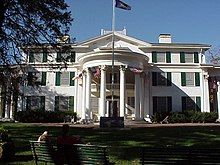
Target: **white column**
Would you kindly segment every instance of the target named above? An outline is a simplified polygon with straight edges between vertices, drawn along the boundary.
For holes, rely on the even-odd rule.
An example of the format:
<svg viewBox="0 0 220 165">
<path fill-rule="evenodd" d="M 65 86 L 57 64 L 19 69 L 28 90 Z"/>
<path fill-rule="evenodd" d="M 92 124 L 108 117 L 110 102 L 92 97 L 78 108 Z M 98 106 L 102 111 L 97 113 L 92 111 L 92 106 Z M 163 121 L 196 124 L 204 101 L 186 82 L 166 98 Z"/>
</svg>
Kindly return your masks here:
<svg viewBox="0 0 220 165">
<path fill-rule="evenodd" d="M 144 84 L 144 91 L 143 89 L 144 93 L 144 117 L 145 121 L 150 122 L 148 123 L 152 123 L 150 117 L 150 73 L 147 73 L 146 77 L 145 75 Z"/>
<path fill-rule="evenodd" d="M 99 104 L 100 102 L 99 109 L 99 117 L 101 117 L 105 116 L 106 104 L 106 75 L 105 66 L 102 66 L 101 69 L 101 73 L 100 88 L 100 100 Z"/>
<path fill-rule="evenodd" d="M 141 75 L 140 77 L 140 118 L 143 119 L 144 117 L 144 79 Z"/>
<path fill-rule="evenodd" d="M 9 112 L 10 119 L 14 120 L 12 119 L 14 119 L 14 114 L 13 113 L 14 105 L 13 107 L 14 103 L 13 100 L 14 102 L 13 98 L 13 94 L 11 94 L 11 98 L 10 107 L 10 114 Z"/>
<path fill-rule="evenodd" d="M 140 74 L 135 74 L 135 118 L 136 120 L 140 119 L 140 83 L 141 85 L 140 80 Z"/>
<path fill-rule="evenodd" d="M 85 70 L 87 71 L 86 82 L 86 116 L 89 116 L 86 118 L 91 119 L 91 115 L 92 117 L 91 112 L 91 73 L 89 69 Z"/>
<path fill-rule="evenodd" d="M 125 113 L 125 67 L 123 66 L 121 66 L 120 71 L 120 117 L 124 117 Z"/>
<path fill-rule="evenodd" d="M 82 92 L 82 105 L 81 114 L 81 118 L 82 120 L 86 118 L 86 73 L 87 72 L 83 71 L 82 76 L 82 82 L 83 80 L 82 85 L 83 83 Z"/>
<path fill-rule="evenodd" d="M 217 97 L 217 101 L 218 113 L 218 117 L 217 121 L 220 122 L 220 83 L 218 80 L 217 84 L 218 86 Z"/>
<path fill-rule="evenodd" d="M 204 99 L 203 106 L 203 112 L 210 112 L 210 108 L 209 95 L 209 91 L 208 78 L 207 79 L 205 75 L 203 82 L 204 80 L 204 84 L 203 89 L 204 90 L 203 95 L 203 101 Z"/>
</svg>

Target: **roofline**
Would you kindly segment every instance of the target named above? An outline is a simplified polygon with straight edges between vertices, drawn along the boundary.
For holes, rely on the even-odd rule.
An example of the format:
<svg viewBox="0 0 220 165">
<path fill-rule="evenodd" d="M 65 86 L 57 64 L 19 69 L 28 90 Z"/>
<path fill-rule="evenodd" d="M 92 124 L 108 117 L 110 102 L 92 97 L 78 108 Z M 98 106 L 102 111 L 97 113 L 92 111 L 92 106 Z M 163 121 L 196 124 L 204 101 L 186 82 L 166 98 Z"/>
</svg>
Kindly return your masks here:
<svg viewBox="0 0 220 165">
<path fill-rule="evenodd" d="M 186 48 L 190 48 L 209 49 L 211 48 L 211 45 L 205 44 L 200 44 L 184 43 L 151 43 L 151 45 L 149 46 L 139 46 L 140 49 L 158 48 L 179 48 L 177 49 Z"/>
</svg>

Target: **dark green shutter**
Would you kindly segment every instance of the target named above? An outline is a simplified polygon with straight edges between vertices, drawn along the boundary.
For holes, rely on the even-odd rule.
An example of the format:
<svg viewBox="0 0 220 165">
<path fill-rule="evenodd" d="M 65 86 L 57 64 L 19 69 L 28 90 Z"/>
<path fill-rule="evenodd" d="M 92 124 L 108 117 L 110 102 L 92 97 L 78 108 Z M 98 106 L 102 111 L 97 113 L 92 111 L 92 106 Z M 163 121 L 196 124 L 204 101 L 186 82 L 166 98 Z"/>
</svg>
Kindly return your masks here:
<svg viewBox="0 0 220 165">
<path fill-rule="evenodd" d="M 62 61 L 61 58 L 61 52 L 57 52 L 57 55 L 56 62 L 61 62 Z"/>
<path fill-rule="evenodd" d="M 74 96 L 69 96 L 69 109 L 70 111 L 74 111 Z"/>
<path fill-rule="evenodd" d="M 42 72 L 41 79 L 41 84 L 42 86 L 46 86 L 46 72 Z"/>
<path fill-rule="evenodd" d="M 186 97 L 182 97 L 182 111 L 185 111 L 186 109 Z"/>
<path fill-rule="evenodd" d="M 29 61 L 30 63 L 34 62 L 34 53 L 33 52 L 29 52 Z"/>
<path fill-rule="evenodd" d="M 43 61 L 41 62 L 47 62 L 48 53 L 47 52 L 43 52 Z"/>
<path fill-rule="evenodd" d="M 184 52 L 180 52 L 180 63 L 185 63 L 185 53 Z"/>
<path fill-rule="evenodd" d="M 194 52 L 194 63 L 199 63 L 199 61 L 198 52 Z"/>
<path fill-rule="evenodd" d="M 72 54 L 71 55 L 70 62 L 75 62 L 75 51 L 70 53 Z"/>
<path fill-rule="evenodd" d="M 59 111 L 59 96 L 55 96 L 55 111 Z"/>
<path fill-rule="evenodd" d="M 201 97 L 196 97 L 196 111 L 201 111 Z"/>
<path fill-rule="evenodd" d="M 75 76 L 75 72 L 70 72 L 70 86 L 74 86 L 74 80 L 72 80 Z"/>
<path fill-rule="evenodd" d="M 181 84 L 182 86 L 186 86 L 186 73 L 185 72 L 181 72 Z"/>
<path fill-rule="evenodd" d="M 157 112 L 157 97 L 155 97 L 157 96 L 153 97 L 153 114 Z"/>
<path fill-rule="evenodd" d="M 45 96 L 40 96 L 41 104 L 41 110 L 45 110 Z"/>
<path fill-rule="evenodd" d="M 171 52 L 166 52 L 166 63 L 171 63 Z"/>
<path fill-rule="evenodd" d="M 200 76 L 199 72 L 196 72 L 195 75 L 195 86 L 200 86 Z"/>
<path fill-rule="evenodd" d="M 168 96 L 170 97 L 167 97 L 167 108 L 168 112 L 171 112 L 172 110 L 172 97 Z"/>
<path fill-rule="evenodd" d="M 56 72 L 56 80 L 55 84 L 56 86 L 60 86 L 60 77 L 61 73 L 60 72 Z"/>
<path fill-rule="evenodd" d="M 167 72 L 167 86 L 171 86 L 172 85 L 172 81 L 171 72 Z"/>
<path fill-rule="evenodd" d="M 157 72 L 152 72 L 152 86 L 157 86 Z"/>
<path fill-rule="evenodd" d="M 152 62 L 156 63 L 157 61 L 157 55 L 156 51 L 153 51 L 152 54 Z"/>
</svg>

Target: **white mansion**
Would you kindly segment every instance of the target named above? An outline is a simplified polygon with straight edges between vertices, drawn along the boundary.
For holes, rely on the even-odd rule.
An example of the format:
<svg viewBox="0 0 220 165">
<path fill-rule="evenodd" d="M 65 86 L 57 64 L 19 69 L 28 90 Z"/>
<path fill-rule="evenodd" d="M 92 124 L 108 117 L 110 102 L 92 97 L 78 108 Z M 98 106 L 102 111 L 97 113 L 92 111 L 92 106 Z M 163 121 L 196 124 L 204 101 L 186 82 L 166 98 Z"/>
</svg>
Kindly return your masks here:
<svg viewBox="0 0 220 165">
<path fill-rule="evenodd" d="M 108 117 L 117 116 L 126 118 L 132 116 L 136 121 L 152 115 L 156 112 L 195 110 L 203 112 L 220 111 L 220 74 L 219 65 L 210 64 L 206 64 L 204 52 L 210 48 L 210 45 L 201 44 L 171 43 L 171 35 L 167 34 L 162 34 L 159 36 L 158 43 L 150 43 L 133 38 L 126 35 L 126 30 L 115 32 L 114 55 L 114 72 L 112 72 L 112 32 L 102 30 L 101 35 L 86 41 L 79 43 L 62 43 L 60 51 L 53 50 L 48 44 L 40 46 L 28 46 L 23 48 L 28 64 L 26 77 L 30 77 L 34 75 L 35 79 L 29 79 L 20 89 L 24 96 L 18 99 L 18 110 L 39 109 L 44 109 L 48 111 L 60 110 L 61 111 L 70 110 L 75 111 L 81 119 L 92 119 L 97 120 L 101 117 Z M 112 73 L 114 73 L 114 94 L 112 100 Z M 11 109 L 6 107 L 6 117 L 10 116 Z M 112 111 L 112 101 L 116 110 Z M 64 66 L 62 60 L 64 59 L 67 61 Z M 68 47 L 69 51 L 61 51 L 63 50 Z M 37 87 L 32 84 L 38 84 Z"/>
</svg>

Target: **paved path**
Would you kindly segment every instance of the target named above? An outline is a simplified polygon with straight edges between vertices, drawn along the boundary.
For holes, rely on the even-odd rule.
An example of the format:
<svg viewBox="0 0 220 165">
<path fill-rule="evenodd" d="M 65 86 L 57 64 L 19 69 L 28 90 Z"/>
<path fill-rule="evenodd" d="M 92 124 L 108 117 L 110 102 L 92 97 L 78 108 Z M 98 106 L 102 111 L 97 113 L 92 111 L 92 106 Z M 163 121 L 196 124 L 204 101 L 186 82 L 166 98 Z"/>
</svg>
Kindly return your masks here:
<svg viewBox="0 0 220 165">
<path fill-rule="evenodd" d="M 215 126 L 220 127 L 220 123 L 183 123 L 167 124 L 156 124 L 142 123 L 144 122 L 139 123 L 131 122 L 133 123 L 125 124 L 125 128 L 131 128 L 152 127 L 183 127 L 206 126 L 206 127 Z M 88 124 L 80 124 L 64 123 L 29 123 L 30 125 L 43 126 L 56 126 L 60 127 L 64 124 L 69 124 L 71 128 L 72 127 L 89 128 L 99 128 L 99 124 L 98 123 L 92 124 L 94 123 Z"/>
</svg>

